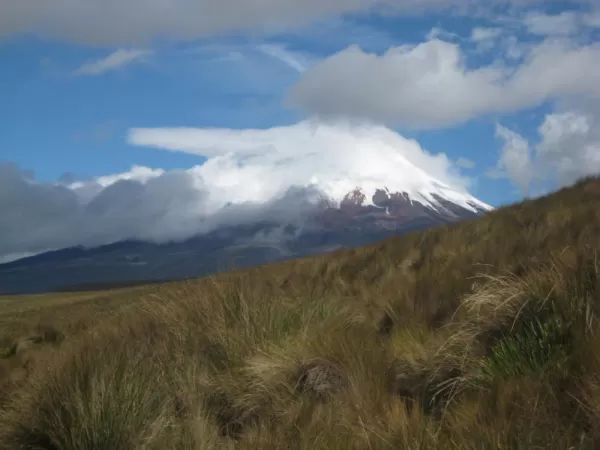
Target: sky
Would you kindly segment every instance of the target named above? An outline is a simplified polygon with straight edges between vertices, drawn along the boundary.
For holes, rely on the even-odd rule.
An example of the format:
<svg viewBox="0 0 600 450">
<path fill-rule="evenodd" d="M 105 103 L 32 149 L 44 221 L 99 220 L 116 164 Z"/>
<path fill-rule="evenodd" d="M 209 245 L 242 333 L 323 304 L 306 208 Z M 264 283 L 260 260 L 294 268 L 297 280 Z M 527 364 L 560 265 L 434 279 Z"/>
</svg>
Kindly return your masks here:
<svg viewBox="0 0 600 450">
<path fill-rule="evenodd" d="M 206 0 L 197 3 L 186 0 L 53 0 L 0 0 L 0 262 L 68 245 L 95 245 L 128 238 L 163 240 L 183 238 L 196 231 L 277 212 L 296 188 L 310 199 L 317 185 L 335 197 L 356 182 L 414 183 L 418 170 L 495 207 L 543 194 L 600 171 L 600 9 L 599 1 L 467 0 Z"/>
</svg>

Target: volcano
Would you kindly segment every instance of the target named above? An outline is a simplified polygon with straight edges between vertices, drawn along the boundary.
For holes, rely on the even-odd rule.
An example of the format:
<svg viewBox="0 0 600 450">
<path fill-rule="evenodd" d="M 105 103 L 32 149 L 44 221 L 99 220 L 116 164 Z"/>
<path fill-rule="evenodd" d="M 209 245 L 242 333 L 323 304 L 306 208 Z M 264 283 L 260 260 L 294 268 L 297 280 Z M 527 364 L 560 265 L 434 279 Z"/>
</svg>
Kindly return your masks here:
<svg viewBox="0 0 600 450">
<path fill-rule="evenodd" d="M 7 254 L 21 252 L 35 255 L 0 265 L 0 292 L 24 293 L 180 279 L 368 244 L 393 236 L 480 216 L 493 209 L 461 188 L 465 183 L 449 169 L 451 164 L 444 155 L 431 155 L 421 149 L 416 141 L 404 138 L 392 130 L 376 126 L 340 126 L 302 122 L 294 125 L 266 130 L 221 130 L 187 129 L 136 131 L 132 143 L 204 155 L 205 163 L 186 170 L 167 171 L 136 166 L 129 172 L 61 186 L 37 184 L 10 173 L 4 174 L 5 193 L 19 192 L 0 224 L 3 239 L 0 246 Z"/>
<path fill-rule="evenodd" d="M 285 204 L 286 210 L 293 210 L 295 202 L 304 203 L 301 221 L 296 214 L 289 222 L 280 214 L 269 214 L 270 218 L 239 225 L 223 226 L 184 240 L 158 243 L 139 240 L 126 240 L 89 248 L 77 246 L 44 253 L 0 265 L 0 293 L 36 293 L 60 290 L 91 289 L 202 276 L 229 269 L 246 267 L 364 245 L 393 236 L 480 216 L 493 208 L 464 192 L 458 191 L 428 177 L 418 188 L 391 191 L 388 187 L 374 188 L 357 186 L 337 201 L 320 191 L 290 188 L 277 205 Z M 312 208 L 306 209 L 307 199 Z M 317 201 L 313 195 L 319 193 Z"/>
</svg>

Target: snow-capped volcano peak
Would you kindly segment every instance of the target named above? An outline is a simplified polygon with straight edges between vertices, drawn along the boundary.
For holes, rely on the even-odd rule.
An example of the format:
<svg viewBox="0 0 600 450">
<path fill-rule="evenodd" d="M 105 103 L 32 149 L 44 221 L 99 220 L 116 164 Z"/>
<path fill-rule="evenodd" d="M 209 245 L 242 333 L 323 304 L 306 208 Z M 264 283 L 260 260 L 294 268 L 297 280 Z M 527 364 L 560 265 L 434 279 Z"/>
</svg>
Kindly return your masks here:
<svg viewBox="0 0 600 450">
<path fill-rule="evenodd" d="M 452 203 L 474 213 L 492 210 L 493 208 L 464 191 L 457 190 L 429 177 L 420 186 L 415 184 L 401 186 L 402 183 L 394 183 L 392 188 L 387 185 L 378 184 L 376 181 L 364 183 L 360 185 L 347 180 L 335 183 L 326 183 L 320 184 L 315 182 L 310 185 L 323 193 L 339 205 L 350 200 L 363 206 L 378 206 L 377 196 L 383 195 L 389 197 L 399 195 L 410 203 L 415 202 L 437 211 L 444 210 L 443 200 Z M 346 191 L 343 196 L 339 193 Z"/>
<path fill-rule="evenodd" d="M 372 197 L 380 189 L 389 193 L 407 195 L 410 200 L 435 209 L 440 207 L 440 198 L 470 210 L 490 210 L 489 206 L 477 200 L 466 192 L 467 179 L 461 176 L 444 154 L 432 155 L 423 150 L 417 141 L 405 138 L 394 131 L 383 126 L 338 124 L 304 121 L 294 125 L 267 129 L 234 130 L 230 129 L 139 129 L 132 132 L 130 141 L 135 144 L 198 154 L 208 158 L 204 164 L 189 171 L 202 181 L 202 188 L 207 190 L 206 203 L 207 212 L 215 212 L 224 205 L 248 202 L 263 204 L 279 197 L 290 188 L 309 188 L 317 190 L 337 204 L 357 188 L 364 193 L 366 206 L 372 202 Z"/>
<path fill-rule="evenodd" d="M 237 252 L 246 264 L 255 264 L 371 243 L 388 237 L 473 217 L 491 208 L 467 193 L 468 180 L 460 175 L 446 155 L 432 155 L 423 150 L 416 141 L 407 139 L 387 128 L 367 125 L 347 126 L 304 122 L 297 125 L 266 130 L 164 129 L 137 131 L 130 139 L 131 143 L 199 154 L 207 159 L 201 164 L 185 170 L 165 170 L 136 166 L 129 172 L 68 184 L 35 182 L 24 179 L 21 173 L 5 171 L 2 178 L 10 195 L 24 189 L 15 199 L 29 198 L 32 202 L 8 201 L 21 208 L 14 217 L 30 217 L 36 220 L 19 220 L 4 227 L 0 248 L 0 255 L 41 253 L 53 249 L 65 249 L 55 254 L 44 254 L 19 264 L 21 271 L 0 267 L 0 285 L 19 291 L 30 285 L 32 279 L 42 280 L 36 289 L 57 288 L 75 278 L 83 282 L 108 282 L 150 279 L 158 275 L 164 278 L 189 277 L 211 272 L 217 262 Z"/>
</svg>

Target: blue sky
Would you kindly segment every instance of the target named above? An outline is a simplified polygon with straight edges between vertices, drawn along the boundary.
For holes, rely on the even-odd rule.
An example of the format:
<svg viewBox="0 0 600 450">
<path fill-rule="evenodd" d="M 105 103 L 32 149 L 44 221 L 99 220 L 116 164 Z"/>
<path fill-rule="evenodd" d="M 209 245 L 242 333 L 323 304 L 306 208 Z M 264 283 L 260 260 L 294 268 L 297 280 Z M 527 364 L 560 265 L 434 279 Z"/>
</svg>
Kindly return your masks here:
<svg viewBox="0 0 600 450">
<path fill-rule="evenodd" d="M 237 136 L 236 130 L 277 128 L 309 120 L 355 121 L 388 128 L 418 143 L 422 150 L 434 155 L 445 154 L 449 163 L 435 173 L 456 180 L 483 202 L 496 206 L 554 189 L 600 169 L 600 139 L 593 125 L 600 115 L 600 15 L 591 2 L 522 2 L 518 0 L 492 0 L 485 10 L 473 3 L 441 0 L 425 1 L 425 12 L 409 1 L 264 1 L 254 10 L 249 3 L 207 1 L 200 6 L 174 0 L 165 11 L 149 0 L 107 1 L 104 6 L 81 0 L 61 0 L 53 4 L 54 12 L 32 0 L 0 5 L 0 162 L 10 162 L 17 171 L 33 171 L 36 183 L 98 179 L 103 176 L 130 173 L 134 165 L 163 170 L 190 169 L 207 161 L 201 144 L 188 145 L 172 132 L 179 127 L 219 130 Z M 167 130 L 157 142 L 137 146 L 131 139 L 132 129 Z"/>
</svg>

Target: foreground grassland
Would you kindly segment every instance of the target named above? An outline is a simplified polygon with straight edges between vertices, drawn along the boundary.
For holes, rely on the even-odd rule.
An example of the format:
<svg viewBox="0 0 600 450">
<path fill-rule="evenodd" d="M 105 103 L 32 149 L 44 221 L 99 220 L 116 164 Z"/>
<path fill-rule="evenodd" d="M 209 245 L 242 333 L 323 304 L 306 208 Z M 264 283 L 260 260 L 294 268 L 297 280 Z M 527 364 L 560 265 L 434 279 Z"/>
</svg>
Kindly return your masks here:
<svg viewBox="0 0 600 450">
<path fill-rule="evenodd" d="M 187 282 L 90 293 L 76 293 L 0 298 L 0 449 L 125 449 L 535 449 L 600 449 L 600 179 L 588 179 L 550 196 L 498 210 L 479 220 L 392 239 L 373 246 Z"/>
</svg>

